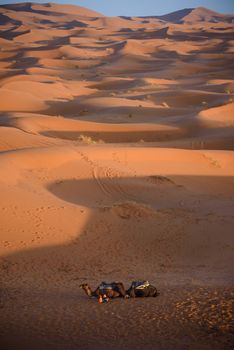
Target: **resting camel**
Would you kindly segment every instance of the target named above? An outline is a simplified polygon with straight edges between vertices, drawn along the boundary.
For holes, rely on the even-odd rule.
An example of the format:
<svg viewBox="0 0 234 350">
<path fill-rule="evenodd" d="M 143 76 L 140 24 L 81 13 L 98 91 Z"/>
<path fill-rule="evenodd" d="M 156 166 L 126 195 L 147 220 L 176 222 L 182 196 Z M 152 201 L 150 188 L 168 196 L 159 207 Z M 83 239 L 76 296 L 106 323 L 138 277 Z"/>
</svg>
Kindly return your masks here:
<svg viewBox="0 0 234 350">
<path fill-rule="evenodd" d="M 130 297 L 155 297 L 159 295 L 159 293 L 156 288 L 147 281 L 133 281 L 130 287 L 126 292 Z"/>
<path fill-rule="evenodd" d="M 98 298 L 101 296 L 107 295 L 106 296 L 107 298 L 111 298 L 122 297 L 126 298 L 129 297 L 126 293 L 123 283 L 119 282 L 114 282 L 110 283 L 102 282 L 93 292 L 88 284 L 82 284 L 81 283 L 80 288 L 84 290 L 86 294 L 90 297 L 94 297 Z"/>
</svg>

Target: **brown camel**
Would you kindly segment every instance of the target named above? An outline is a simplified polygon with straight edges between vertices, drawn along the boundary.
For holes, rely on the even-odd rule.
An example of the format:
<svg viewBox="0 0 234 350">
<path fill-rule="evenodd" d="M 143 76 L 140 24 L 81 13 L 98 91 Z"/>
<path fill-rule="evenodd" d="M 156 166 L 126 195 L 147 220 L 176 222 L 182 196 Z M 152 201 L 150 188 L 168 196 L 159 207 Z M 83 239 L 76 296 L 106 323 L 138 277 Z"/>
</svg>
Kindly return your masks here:
<svg viewBox="0 0 234 350">
<path fill-rule="evenodd" d="M 82 284 L 81 283 L 80 288 L 84 290 L 86 294 L 90 297 L 94 297 L 99 298 L 101 295 L 103 298 L 104 294 L 107 298 L 111 298 L 122 297 L 127 298 L 128 296 L 125 291 L 123 283 L 119 282 L 114 282 L 110 283 L 102 282 L 93 292 L 92 290 L 88 284 Z"/>
</svg>

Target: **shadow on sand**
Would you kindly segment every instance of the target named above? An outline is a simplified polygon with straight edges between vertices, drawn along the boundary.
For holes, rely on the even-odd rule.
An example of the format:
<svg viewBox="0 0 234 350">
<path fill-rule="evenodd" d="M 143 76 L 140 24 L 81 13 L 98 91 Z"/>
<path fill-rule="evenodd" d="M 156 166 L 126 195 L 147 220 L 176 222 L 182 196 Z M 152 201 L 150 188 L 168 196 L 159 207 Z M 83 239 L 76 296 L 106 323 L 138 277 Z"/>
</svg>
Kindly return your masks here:
<svg viewBox="0 0 234 350">
<path fill-rule="evenodd" d="M 1 307 L 4 311 L 0 326 L 4 350 L 23 349 L 27 345 L 39 350 L 98 349 L 112 344 L 113 349 L 126 349 L 133 346 L 137 349 L 153 349 L 156 342 L 160 342 L 160 349 L 165 349 L 163 342 L 172 349 L 172 337 L 169 333 L 173 330 L 187 336 L 187 344 L 197 344 L 193 337 L 200 332 L 206 334 L 208 327 L 199 328 L 193 320 L 186 325 L 175 326 L 174 321 L 178 316 L 174 303 L 189 296 L 203 293 L 217 285 L 230 284 L 230 269 L 227 262 L 231 253 L 230 238 L 233 226 L 227 214 L 223 214 L 223 205 L 230 205 L 228 195 L 209 196 L 208 187 L 219 184 L 222 189 L 222 182 L 233 184 L 233 178 L 214 178 L 192 177 L 187 181 L 194 188 L 194 192 L 181 185 L 186 183 L 185 177 L 168 176 L 153 176 L 138 178 L 111 178 L 98 176 L 89 180 L 79 180 L 69 179 L 49 184 L 48 190 L 60 200 L 89 208 L 90 216 L 82 232 L 79 236 L 66 244 L 26 250 L 1 258 Z M 164 290 L 161 299 L 122 301 L 118 299 L 100 310 L 99 304 L 87 298 L 78 288 L 80 282 L 90 282 L 92 287 L 103 280 L 122 280 L 127 288 L 133 279 L 148 279 Z M 176 333 L 176 340 L 173 334 L 174 349 L 181 349 L 180 336 Z M 206 193 L 201 194 L 200 187 L 204 188 L 204 183 L 209 183 Z M 218 259 L 221 241 L 224 254 Z M 209 213 L 211 204 L 216 208 L 214 214 Z M 223 231 L 222 241 L 216 233 Z M 221 344 L 224 338 L 220 332 Z M 155 320 L 161 320 L 159 325 Z M 140 337 L 137 330 L 141 332 Z"/>
</svg>

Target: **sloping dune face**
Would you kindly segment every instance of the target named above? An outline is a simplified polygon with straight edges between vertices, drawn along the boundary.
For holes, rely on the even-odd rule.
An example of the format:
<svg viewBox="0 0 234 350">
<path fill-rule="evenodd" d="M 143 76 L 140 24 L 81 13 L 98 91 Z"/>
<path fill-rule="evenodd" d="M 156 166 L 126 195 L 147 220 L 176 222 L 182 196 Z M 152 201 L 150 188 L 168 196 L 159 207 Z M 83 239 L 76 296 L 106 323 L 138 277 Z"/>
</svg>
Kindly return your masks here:
<svg viewBox="0 0 234 350">
<path fill-rule="evenodd" d="M 0 6 L 0 273 L 0 343 L 1 349 L 71 350 L 86 349 L 141 350 L 230 349 L 233 342 L 232 305 L 233 296 L 234 158 L 234 64 L 233 15 L 222 15 L 204 8 L 186 9 L 162 16 L 134 17 L 106 17 L 99 13 L 79 6 L 51 4 L 21 3 Z M 158 298 L 128 299 L 116 299 L 105 305 L 99 305 L 95 299 L 88 299 L 79 287 L 80 283 L 90 283 L 93 288 L 103 281 L 122 281 L 127 289 L 132 280 L 148 280 L 161 290 Z"/>
</svg>

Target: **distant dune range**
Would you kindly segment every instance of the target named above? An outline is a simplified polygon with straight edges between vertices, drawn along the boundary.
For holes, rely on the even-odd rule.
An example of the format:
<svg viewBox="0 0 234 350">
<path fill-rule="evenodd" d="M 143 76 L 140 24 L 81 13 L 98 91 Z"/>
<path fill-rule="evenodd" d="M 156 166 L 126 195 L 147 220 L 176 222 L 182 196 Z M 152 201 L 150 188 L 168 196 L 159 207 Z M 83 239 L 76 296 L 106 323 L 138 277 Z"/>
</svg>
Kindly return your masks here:
<svg viewBox="0 0 234 350">
<path fill-rule="evenodd" d="M 204 8 L 186 9 L 161 16 L 133 17 L 109 17 L 79 6 L 51 4 L 21 3 L 0 6 L 0 279 L 0 345 L 2 350 L 23 349 L 49 350 L 106 349 L 109 345 L 114 350 L 141 349 L 210 350 L 231 349 L 233 341 L 233 288 L 234 138 L 234 15 L 224 15 Z M 160 298 L 146 300 L 116 300 L 101 306 L 94 300 L 89 300 L 78 287 L 81 282 L 89 282 L 93 287 L 102 281 L 121 280 L 127 287 L 133 279 L 149 279 L 161 290 Z"/>
</svg>

